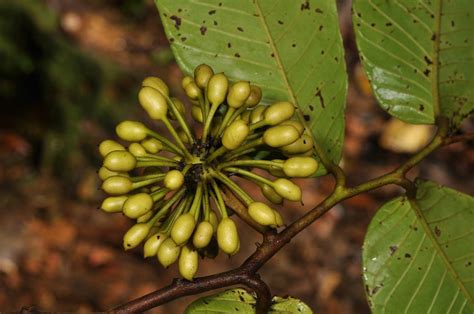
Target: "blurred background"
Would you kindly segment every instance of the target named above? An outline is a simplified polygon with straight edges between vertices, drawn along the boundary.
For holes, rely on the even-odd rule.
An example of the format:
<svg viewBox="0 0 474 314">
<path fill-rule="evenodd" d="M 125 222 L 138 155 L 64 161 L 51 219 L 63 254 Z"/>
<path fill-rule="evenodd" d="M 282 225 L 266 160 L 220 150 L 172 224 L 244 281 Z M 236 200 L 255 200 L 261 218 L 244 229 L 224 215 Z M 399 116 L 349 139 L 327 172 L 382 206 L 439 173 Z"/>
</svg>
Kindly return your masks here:
<svg viewBox="0 0 474 314">
<path fill-rule="evenodd" d="M 96 172 L 101 162 L 96 146 L 105 138 L 114 138 L 114 126 L 123 119 L 147 119 L 135 100 L 141 81 L 145 76 L 159 76 L 170 85 L 172 93 L 183 97 L 179 84 L 182 76 L 174 60 L 152 0 L 0 0 L 0 311 L 18 311 L 32 306 L 41 311 L 66 311 L 81 312 L 102 311 L 167 285 L 178 274 L 175 266 L 165 271 L 154 259 L 143 260 L 140 248 L 125 253 L 122 248 L 122 236 L 132 223 L 121 215 L 110 215 L 96 209 L 103 198 Z M 295 296 L 306 302 L 317 313 L 369 313 L 361 275 L 361 246 L 370 219 L 381 204 L 402 191 L 390 185 L 369 194 L 360 195 L 339 205 L 303 232 L 269 262 L 260 272 L 274 294 Z M 359 63 L 350 21 L 350 1 L 339 1 L 341 31 L 345 40 L 347 67 L 350 77 L 346 121 L 346 140 L 342 164 L 348 175 L 350 184 L 355 184 L 391 170 L 430 139 L 433 130 L 424 126 L 409 126 L 391 118 L 378 107 Z M 473 195 L 474 146 L 467 144 L 456 144 L 440 150 L 409 174 L 434 180 Z M 333 183 L 329 177 L 316 180 L 299 180 L 305 191 L 303 206 L 288 205 L 282 213 L 290 223 L 329 192 Z M 242 231 L 242 251 L 230 259 L 225 256 L 202 261 L 198 275 L 206 275 L 238 266 L 254 249 L 259 237 L 253 233 Z M 190 297 L 156 308 L 152 313 L 180 313 L 195 297 Z M 463 124 L 464 131 L 473 131 L 473 120 Z"/>
</svg>

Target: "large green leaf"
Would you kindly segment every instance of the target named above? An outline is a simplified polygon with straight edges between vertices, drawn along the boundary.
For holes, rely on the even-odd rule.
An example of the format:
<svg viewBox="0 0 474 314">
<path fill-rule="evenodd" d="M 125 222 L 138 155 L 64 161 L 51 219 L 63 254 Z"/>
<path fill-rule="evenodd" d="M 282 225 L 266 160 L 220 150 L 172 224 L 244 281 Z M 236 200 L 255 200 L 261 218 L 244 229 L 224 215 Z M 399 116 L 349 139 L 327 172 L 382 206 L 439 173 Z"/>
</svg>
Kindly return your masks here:
<svg viewBox="0 0 474 314">
<path fill-rule="evenodd" d="M 365 239 L 363 255 L 364 276 L 369 303 L 374 313 L 474 313 L 474 198 L 451 189 L 441 187 L 431 182 L 421 181 L 417 185 L 418 189 L 416 200 L 410 200 L 405 197 L 395 199 L 385 204 L 376 214 L 370 225 Z"/>
<path fill-rule="evenodd" d="M 265 104 L 275 100 L 290 100 L 300 108 L 299 116 L 309 128 L 317 141 L 335 162 L 340 161 L 344 132 L 344 112 L 347 84 L 342 42 L 339 30 L 335 1 L 306 1 L 244 0 L 236 1 L 202 0 L 187 1 L 183 0 L 156 0 L 157 5 L 169 40 L 178 63 L 185 73 L 190 74 L 197 65 L 205 62 L 218 71 L 223 71 L 233 80 L 249 80 L 263 89 Z"/>
<path fill-rule="evenodd" d="M 185 311 L 186 314 L 211 313 L 255 313 L 255 309 L 256 301 L 253 295 L 242 289 L 232 289 L 213 295 L 201 298 L 195 301 L 188 306 Z M 268 313 L 278 314 L 289 313 L 311 314 L 312 310 L 304 303 L 302 301 L 292 297 L 288 297 L 284 298 L 275 296 L 272 300 L 272 304 Z"/>
<path fill-rule="evenodd" d="M 474 110 L 474 37 L 474 6 L 472 0 L 398 0 L 394 1 L 380 0 L 356 0 L 353 7 L 353 17 L 357 41 L 362 61 L 373 87 L 374 92 L 382 107 L 392 115 L 407 122 L 432 124 L 439 113 L 450 118 L 452 126 L 458 126 L 462 120 Z"/>
</svg>

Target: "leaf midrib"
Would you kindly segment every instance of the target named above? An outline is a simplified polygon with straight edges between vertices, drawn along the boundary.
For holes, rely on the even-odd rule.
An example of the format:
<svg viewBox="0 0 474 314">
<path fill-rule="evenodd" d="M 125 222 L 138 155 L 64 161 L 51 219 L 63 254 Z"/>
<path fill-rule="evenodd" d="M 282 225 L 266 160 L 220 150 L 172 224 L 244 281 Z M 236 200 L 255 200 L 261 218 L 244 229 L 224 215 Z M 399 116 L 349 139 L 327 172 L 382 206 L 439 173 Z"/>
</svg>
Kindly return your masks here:
<svg viewBox="0 0 474 314">
<path fill-rule="evenodd" d="M 413 199 L 409 199 L 409 202 L 415 213 L 420 223 L 423 228 L 425 233 L 429 238 L 434 248 L 450 273 L 454 281 L 458 284 L 459 288 L 462 292 L 471 305 L 474 304 L 474 301 L 464 284 L 460 279 L 460 278 L 456 271 L 453 267 L 448 257 L 442 249 L 435 236 L 432 230 L 429 226 L 426 220 L 423 212 L 418 205 L 417 201 Z"/>
</svg>

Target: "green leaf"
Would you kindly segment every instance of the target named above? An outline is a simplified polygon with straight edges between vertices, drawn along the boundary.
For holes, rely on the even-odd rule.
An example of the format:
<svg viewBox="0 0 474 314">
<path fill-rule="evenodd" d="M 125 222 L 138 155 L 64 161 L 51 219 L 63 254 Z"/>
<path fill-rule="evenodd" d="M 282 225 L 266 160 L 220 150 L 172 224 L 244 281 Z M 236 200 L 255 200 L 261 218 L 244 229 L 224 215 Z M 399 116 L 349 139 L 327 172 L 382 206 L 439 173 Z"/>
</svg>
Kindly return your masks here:
<svg viewBox="0 0 474 314">
<path fill-rule="evenodd" d="M 432 124 L 437 116 L 441 114 L 450 118 L 452 127 L 457 127 L 474 109 L 474 40 L 472 35 L 474 31 L 474 7 L 471 0 L 450 1 L 446 0 L 423 0 L 419 1 L 405 0 L 390 1 L 384 0 L 356 0 L 353 7 L 353 18 L 357 42 L 363 64 L 370 80 L 375 94 L 382 107 L 392 115 L 409 123 L 424 124 Z"/>
<path fill-rule="evenodd" d="M 339 30 L 335 1 L 290 1 L 256 0 L 227 1 L 211 0 L 190 1 L 180 0 L 156 0 L 165 30 L 178 63 L 185 73 L 191 74 L 196 66 L 202 63 L 208 64 L 218 72 L 223 71 L 233 80 L 248 80 L 263 89 L 263 103 L 269 103 L 275 100 L 290 100 L 299 107 L 299 118 L 304 121 L 318 143 L 337 164 L 341 157 L 344 132 L 344 112 L 347 84 L 342 42 Z"/>
<path fill-rule="evenodd" d="M 188 306 L 185 311 L 186 314 L 207 313 L 255 313 L 255 309 L 256 301 L 254 295 L 253 295 L 242 289 L 231 289 L 214 295 L 201 298 L 195 301 Z M 279 314 L 286 313 L 292 313 L 311 314 L 312 311 L 305 303 L 298 299 L 291 297 L 282 298 L 282 297 L 275 296 L 272 300 L 272 304 L 269 313 Z"/>
<path fill-rule="evenodd" d="M 387 203 L 380 208 L 370 224 L 365 240 L 363 254 L 364 277 L 369 303 L 374 313 L 474 313 L 474 229 L 473 225 L 474 211 L 474 198 L 451 189 L 439 186 L 432 182 L 420 180 L 417 184 L 417 195 L 415 200 L 410 200 L 406 197 L 400 197 Z"/>
</svg>

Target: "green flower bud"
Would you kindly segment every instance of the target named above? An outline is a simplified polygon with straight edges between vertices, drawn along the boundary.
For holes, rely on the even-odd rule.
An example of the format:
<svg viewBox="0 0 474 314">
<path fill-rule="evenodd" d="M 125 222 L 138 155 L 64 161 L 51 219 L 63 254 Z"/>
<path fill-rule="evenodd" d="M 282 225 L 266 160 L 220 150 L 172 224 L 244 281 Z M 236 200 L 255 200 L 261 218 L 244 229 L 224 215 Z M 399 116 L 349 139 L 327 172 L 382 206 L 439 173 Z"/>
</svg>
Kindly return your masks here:
<svg viewBox="0 0 474 314">
<path fill-rule="evenodd" d="M 292 143 L 299 138 L 299 134 L 297 130 L 293 126 L 287 125 L 278 125 L 270 128 L 265 131 L 263 135 L 263 140 L 266 145 L 273 147 L 281 147 Z"/>
<path fill-rule="evenodd" d="M 157 257 L 159 262 L 166 268 L 175 262 L 178 258 L 180 254 L 181 248 L 175 243 L 171 237 L 167 237 L 162 243 L 159 247 L 158 250 Z"/>
<path fill-rule="evenodd" d="M 280 125 L 290 125 L 296 128 L 300 136 L 302 135 L 304 131 L 304 127 L 299 121 L 295 120 L 288 120 L 281 122 Z"/>
<path fill-rule="evenodd" d="M 261 202 L 254 202 L 249 205 L 248 209 L 248 213 L 251 218 L 258 223 L 263 226 L 276 225 L 277 222 L 276 219 L 273 209 Z"/>
<path fill-rule="evenodd" d="M 166 175 L 163 182 L 165 187 L 171 190 L 176 190 L 180 188 L 184 183 L 184 177 L 182 173 L 178 170 L 170 170 Z"/>
<path fill-rule="evenodd" d="M 126 201 L 128 197 L 124 195 L 125 196 L 116 196 L 105 198 L 101 205 L 101 209 L 106 212 L 111 213 L 117 212 L 121 212 L 124 202 Z"/>
<path fill-rule="evenodd" d="M 128 150 L 133 156 L 138 157 L 144 156 L 147 155 L 147 151 L 145 149 L 141 144 L 137 143 L 131 143 L 128 148 Z"/>
<path fill-rule="evenodd" d="M 189 249 L 186 245 L 181 250 L 179 258 L 178 266 L 180 275 L 187 280 L 192 281 L 198 269 L 199 258 L 197 251 L 193 249 Z"/>
<path fill-rule="evenodd" d="M 191 213 L 187 213 L 178 217 L 171 230 L 171 237 L 177 245 L 181 245 L 187 242 L 191 236 L 196 226 L 196 222 L 194 217 Z"/>
<path fill-rule="evenodd" d="M 171 99 L 177 110 L 181 115 L 185 115 L 185 107 L 182 101 L 179 99 L 175 97 L 171 97 Z M 175 120 L 176 120 L 176 118 L 173 111 L 169 109 L 168 114 L 169 118 Z"/>
<path fill-rule="evenodd" d="M 169 94 L 169 89 L 165 82 L 164 81 L 157 77 L 148 77 L 143 80 L 142 85 L 144 87 L 149 87 L 153 88 L 157 90 L 162 94 L 166 96 L 170 95 Z"/>
<path fill-rule="evenodd" d="M 194 81 L 192 77 L 190 76 L 184 76 L 181 82 L 181 85 L 183 89 L 184 90 L 187 85 L 191 82 Z"/>
<path fill-rule="evenodd" d="M 300 154 L 305 153 L 309 151 L 312 151 L 313 147 L 313 142 L 312 137 L 306 134 L 303 134 L 302 136 L 292 143 L 281 147 L 281 151 L 287 154 Z"/>
<path fill-rule="evenodd" d="M 122 139 L 127 141 L 136 142 L 140 141 L 146 138 L 148 130 L 142 123 L 135 121 L 130 121 L 126 120 L 128 121 L 124 121 L 117 125 L 116 130 L 117 135 Z"/>
<path fill-rule="evenodd" d="M 123 206 L 123 213 L 128 217 L 134 219 L 139 217 L 145 214 L 152 209 L 153 205 L 153 200 L 149 194 L 145 193 L 139 193 L 130 196 L 125 202 Z"/>
<path fill-rule="evenodd" d="M 150 153 L 155 154 L 159 152 L 163 149 L 163 144 L 158 140 L 154 138 L 149 138 L 142 141 L 141 144 L 145 149 L 147 151 Z"/>
<path fill-rule="evenodd" d="M 202 65 L 197 66 L 194 71 L 194 76 L 197 86 L 204 90 L 207 86 L 210 79 L 214 74 L 214 73 L 211 67 L 205 64 L 200 64 Z"/>
<path fill-rule="evenodd" d="M 227 104 L 231 107 L 236 109 L 241 107 L 245 102 L 249 96 L 250 94 L 250 86 L 249 82 L 240 81 L 232 85 L 229 89 L 229 91 L 227 97 Z"/>
<path fill-rule="evenodd" d="M 250 94 L 245 103 L 246 106 L 250 108 L 256 106 L 260 101 L 262 97 L 262 92 L 260 88 L 256 86 L 252 85 L 250 85 Z"/>
<path fill-rule="evenodd" d="M 267 184 L 262 184 L 261 187 L 262 194 L 270 201 L 275 204 L 280 204 L 283 202 L 283 198 L 277 193 L 276 192 L 272 187 Z"/>
<path fill-rule="evenodd" d="M 282 102 L 277 102 L 271 105 L 265 110 L 264 114 L 264 118 L 265 122 L 269 125 L 276 125 L 286 120 L 290 119 L 293 115 L 295 111 L 294 105 L 289 102 L 284 101 Z"/>
<path fill-rule="evenodd" d="M 179 137 L 183 143 L 189 144 L 189 139 L 186 134 L 184 130 L 180 128 L 177 131 L 177 133 Z"/>
<path fill-rule="evenodd" d="M 238 249 L 239 245 L 239 238 L 237 228 L 233 220 L 227 217 L 224 217 L 219 224 L 217 230 L 217 239 L 220 249 L 226 253 L 231 255 L 235 254 Z"/>
<path fill-rule="evenodd" d="M 214 231 L 214 229 L 211 223 L 206 221 L 201 221 L 198 225 L 194 234 L 193 239 L 193 245 L 198 249 L 206 247 L 210 242 L 212 238 Z"/>
<path fill-rule="evenodd" d="M 219 73 L 212 76 L 209 80 L 207 88 L 207 93 L 209 102 L 214 106 L 217 106 L 224 102 L 227 93 L 228 87 L 228 79 L 223 73 Z"/>
<path fill-rule="evenodd" d="M 250 116 L 252 112 L 253 111 L 247 110 L 245 111 L 241 114 L 241 119 L 244 121 L 248 124 L 250 121 Z"/>
<path fill-rule="evenodd" d="M 144 258 L 157 255 L 158 250 L 161 245 L 168 237 L 165 233 L 157 233 L 153 235 L 148 239 L 147 240 L 144 245 Z"/>
<path fill-rule="evenodd" d="M 286 176 L 281 167 L 275 166 L 270 166 L 268 170 L 270 174 L 276 177 L 286 177 Z M 283 166 L 284 160 L 278 159 L 274 159 L 273 162 L 277 162 L 282 164 Z"/>
<path fill-rule="evenodd" d="M 139 245 L 147 236 L 150 230 L 150 226 L 147 224 L 142 223 L 138 223 L 131 227 L 125 234 L 123 238 L 123 246 L 125 250 L 128 250 L 133 248 Z"/>
<path fill-rule="evenodd" d="M 103 166 L 99 169 L 98 174 L 101 180 L 105 180 L 110 177 L 113 176 L 119 175 L 127 177 L 129 177 L 129 175 L 127 173 L 123 172 L 112 171 Z"/>
<path fill-rule="evenodd" d="M 314 159 L 310 157 L 293 157 L 286 160 L 283 166 L 283 170 L 286 175 L 290 177 L 308 177 L 315 174 L 318 168 L 318 162 Z"/>
<path fill-rule="evenodd" d="M 201 107 L 194 105 L 191 108 L 191 114 L 193 118 L 196 122 L 203 123 L 203 115 Z"/>
<path fill-rule="evenodd" d="M 273 183 L 273 187 L 276 192 L 281 196 L 286 199 L 292 201 L 300 201 L 302 196 L 302 193 L 300 187 L 289 180 L 282 178 L 278 178 L 280 179 L 276 179 Z"/>
<path fill-rule="evenodd" d="M 102 185 L 102 189 L 107 193 L 111 195 L 121 195 L 126 194 L 131 191 L 133 187 L 132 182 L 129 178 L 125 177 L 118 175 L 120 176 L 113 176 L 108 178 L 104 181 Z"/>
<path fill-rule="evenodd" d="M 155 214 L 154 213 L 153 211 L 148 211 L 148 212 L 141 216 L 136 219 L 136 222 L 139 223 L 144 223 L 149 221 L 151 217 Z"/>
<path fill-rule="evenodd" d="M 216 233 L 217 231 L 218 224 L 218 220 L 217 216 L 214 211 L 211 210 L 210 213 L 209 217 L 209 221 L 211 224 L 213 228 L 213 232 Z"/>
<path fill-rule="evenodd" d="M 111 151 L 104 159 L 103 166 L 112 171 L 123 172 L 131 171 L 135 168 L 136 164 L 136 159 L 130 152 L 124 151 Z"/>
<path fill-rule="evenodd" d="M 153 88 L 149 87 L 143 87 L 140 91 L 138 96 L 140 104 L 152 119 L 157 120 L 161 120 L 166 117 L 168 110 L 168 105 L 166 100 L 164 96 L 157 90 Z"/>
<path fill-rule="evenodd" d="M 282 217 L 278 211 L 274 210 L 273 209 L 276 220 L 276 224 L 274 225 L 270 225 L 270 227 L 275 228 L 280 227 L 284 225 L 284 222 Z"/>
<path fill-rule="evenodd" d="M 188 98 L 193 100 L 197 100 L 202 95 L 202 91 L 201 90 L 193 80 L 192 82 L 188 83 L 186 87 L 185 88 L 185 92 Z"/>
<path fill-rule="evenodd" d="M 233 150 L 239 147 L 244 142 L 250 131 L 248 125 L 242 120 L 235 120 L 225 129 L 223 134 L 222 141 L 222 145 L 229 150 Z"/>
<path fill-rule="evenodd" d="M 260 106 L 256 106 L 252 111 L 250 115 L 250 122 L 253 124 L 263 120 L 264 114 L 264 112 L 267 108 L 267 106 L 259 105 Z"/>
<path fill-rule="evenodd" d="M 124 146 L 120 144 L 115 141 L 111 140 L 105 140 L 101 142 L 99 146 L 99 151 L 102 157 L 104 157 L 108 154 L 113 151 L 125 150 Z"/>
</svg>

